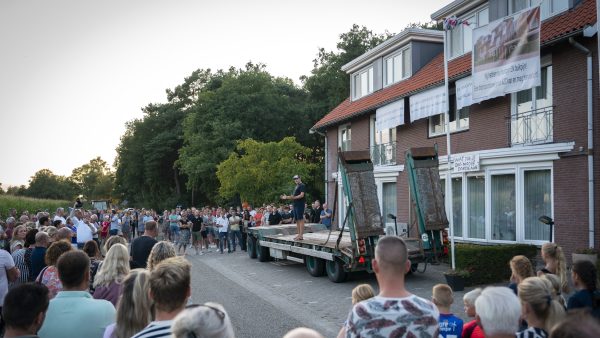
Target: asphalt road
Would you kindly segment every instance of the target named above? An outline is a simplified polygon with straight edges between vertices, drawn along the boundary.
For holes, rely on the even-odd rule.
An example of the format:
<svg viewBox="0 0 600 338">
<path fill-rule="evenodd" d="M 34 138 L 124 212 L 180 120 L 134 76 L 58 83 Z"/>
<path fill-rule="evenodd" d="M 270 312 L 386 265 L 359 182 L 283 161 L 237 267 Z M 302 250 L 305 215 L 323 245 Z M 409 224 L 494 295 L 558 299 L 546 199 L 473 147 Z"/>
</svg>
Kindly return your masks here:
<svg viewBox="0 0 600 338">
<path fill-rule="evenodd" d="M 327 337 L 335 337 L 346 317 L 351 306 L 351 291 L 357 284 L 370 283 L 377 291 L 377 282 L 373 275 L 365 273 L 352 274 L 347 282 L 338 284 L 330 282 L 327 277 L 313 277 L 308 274 L 302 264 L 286 261 L 274 261 L 262 263 L 248 257 L 245 252 L 237 252 L 230 254 L 221 254 L 213 252 L 197 256 L 193 254 L 193 250 L 189 250 L 188 259 L 193 265 L 192 274 L 192 299 L 193 303 L 216 302 L 222 304 L 230 315 L 237 337 L 243 338 L 248 337 L 280 338 L 291 329 L 302 326 L 313 328 Z M 432 285 L 444 282 L 442 272 L 448 267 L 430 265 L 425 273 L 416 273 L 407 277 L 407 288 L 413 293 L 430 300 Z M 462 296 L 465 292 L 456 292 L 453 313 L 464 318 L 462 310 Z"/>
</svg>

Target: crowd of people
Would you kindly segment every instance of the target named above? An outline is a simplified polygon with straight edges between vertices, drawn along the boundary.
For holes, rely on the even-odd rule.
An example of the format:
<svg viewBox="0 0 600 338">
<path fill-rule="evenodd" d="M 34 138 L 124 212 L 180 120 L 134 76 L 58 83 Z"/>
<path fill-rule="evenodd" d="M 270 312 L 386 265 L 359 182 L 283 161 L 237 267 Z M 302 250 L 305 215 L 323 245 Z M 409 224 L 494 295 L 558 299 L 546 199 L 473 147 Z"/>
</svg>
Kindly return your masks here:
<svg viewBox="0 0 600 338">
<path fill-rule="evenodd" d="M 39 336 L 44 337 L 234 337 L 234 330 L 226 309 L 218 303 L 191 304 L 191 265 L 184 257 L 191 246 L 198 255 L 214 250 L 221 253 L 245 249 L 245 233 L 249 227 L 287 223 L 290 205 L 234 208 L 178 208 L 158 214 L 152 210 L 136 209 L 89 211 L 75 207 L 67 215 L 59 208 L 53 216 L 41 211 L 32 216 L 25 212 L 18 216 L 13 212 L 2 226 L 0 258 L 0 282 L 1 328 L 5 337 Z M 533 265 L 526 256 L 516 256 L 508 262 L 512 271 L 511 284 L 506 287 L 491 287 L 469 291 L 463 298 L 466 316 L 474 319 L 465 323 L 449 311 L 454 299 L 452 288 L 444 284 L 434 286 L 431 301 L 412 294 L 406 287 L 404 278 L 410 267 L 406 245 L 400 237 L 384 236 L 379 239 L 372 262 L 379 289 L 377 294 L 369 285 L 359 285 L 352 293 L 353 305 L 338 337 L 516 337 L 520 338 L 557 337 L 600 337 L 600 299 L 595 265 L 588 261 L 578 261 L 573 264 L 569 275 L 562 249 L 554 243 L 543 244 L 541 252 L 544 267 L 536 273 Z M 305 221 L 327 224 L 332 211 L 315 201 Z M 299 328 L 288 333 L 286 337 L 323 337 L 317 332 L 307 328 Z"/>
</svg>

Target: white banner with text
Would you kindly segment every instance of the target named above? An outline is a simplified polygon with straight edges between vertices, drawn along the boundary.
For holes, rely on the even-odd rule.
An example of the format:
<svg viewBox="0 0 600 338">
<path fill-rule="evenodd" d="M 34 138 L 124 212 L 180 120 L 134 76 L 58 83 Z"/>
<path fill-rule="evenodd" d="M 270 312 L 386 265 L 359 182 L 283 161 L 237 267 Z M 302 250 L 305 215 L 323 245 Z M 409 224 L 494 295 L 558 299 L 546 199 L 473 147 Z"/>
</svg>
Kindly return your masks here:
<svg viewBox="0 0 600 338">
<path fill-rule="evenodd" d="M 381 107 L 376 110 L 376 119 L 375 126 L 377 131 L 381 131 L 386 129 L 390 129 L 398 126 L 404 124 L 404 98 L 399 100 Z"/>
<path fill-rule="evenodd" d="M 446 109 L 446 96 L 445 87 L 441 86 L 412 96 L 409 98 L 410 110 L 410 118 L 411 122 L 420 119 L 444 113 Z"/>
</svg>

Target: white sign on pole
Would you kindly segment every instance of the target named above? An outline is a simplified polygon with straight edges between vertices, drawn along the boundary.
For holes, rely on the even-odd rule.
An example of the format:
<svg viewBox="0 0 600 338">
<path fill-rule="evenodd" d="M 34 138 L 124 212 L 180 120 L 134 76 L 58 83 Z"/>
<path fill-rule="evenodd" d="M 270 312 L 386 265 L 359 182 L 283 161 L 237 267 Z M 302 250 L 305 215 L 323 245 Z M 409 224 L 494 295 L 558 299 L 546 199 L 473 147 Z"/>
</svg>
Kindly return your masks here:
<svg viewBox="0 0 600 338">
<path fill-rule="evenodd" d="M 455 84 L 456 88 L 456 109 L 459 110 L 464 107 L 467 107 L 473 104 L 472 98 L 473 88 L 473 81 L 471 76 L 467 77 L 459 80 L 457 80 Z"/>
<path fill-rule="evenodd" d="M 456 173 L 476 171 L 480 170 L 479 154 L 467 154 L 463 155 L 454 155 L 453 158 L 454 165 L 453 168 L 453 172 Z"/>
<path fill-rule="evenodd" d="M 392 128 L 404 124 L 404 98 L 379 108 L 376 111 L 376 123 L 375 121 L 376 130 L 379 131 Z"/>
<path fill-rule="evenodd" d="M 540 85 L 541 80 L 540 67 L 540 6 L 521 11 L 490 23 L 482 27 L 473 30 L 472 75 L 473 81 L 473 104 L 499 96 L 532 88 Z"/>
<path fill-rule="evenodd" d="M 411 122 L 420 119 L 444 113 L 446 108 L 446 94 L 445 87 L 441 86 L 409 97 Z"/>
</svg>

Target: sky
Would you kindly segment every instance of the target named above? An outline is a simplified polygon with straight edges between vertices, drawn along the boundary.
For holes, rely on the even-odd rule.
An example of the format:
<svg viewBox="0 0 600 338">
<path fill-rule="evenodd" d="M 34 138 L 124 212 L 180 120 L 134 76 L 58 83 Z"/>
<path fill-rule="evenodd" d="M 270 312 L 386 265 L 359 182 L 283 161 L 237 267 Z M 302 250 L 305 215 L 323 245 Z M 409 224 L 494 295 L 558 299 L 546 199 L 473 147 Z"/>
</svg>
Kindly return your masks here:
<svg viewBox="0 0 600 338">
<path fill-rule="evenodd" d="M 433 12 L 447 4 L 451 0 L 301 0 L 297 1 L 277 0 L 195 0 L 160 1 L 154 0 L 35 0 L 0 0 L 0 159 L 0 182 L 5 186 L 26 184 L 38 170 L 47 168 L 59 175 L 69 176 L 74 169 L 99 156 L 112 165 L 126 122 L 143 116 L 141 108 L 149 104 L 166 102 L 165 90 L 177 86 L 196 69 L 227 69 L 232 66 L 241 69 L 248 61 L 264 63 L 272 75 L 290 78 L 300 86 L 299 76 L 309 75 L 319 47 L 334 51 L 340 34 L 348 32 L 355 23 L 368 28 L 375 33 L 398 33 L 411 22 L 428 22 Z"/>
</svg>

